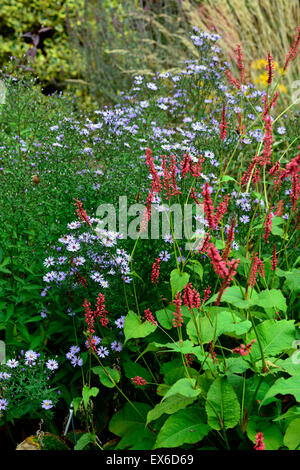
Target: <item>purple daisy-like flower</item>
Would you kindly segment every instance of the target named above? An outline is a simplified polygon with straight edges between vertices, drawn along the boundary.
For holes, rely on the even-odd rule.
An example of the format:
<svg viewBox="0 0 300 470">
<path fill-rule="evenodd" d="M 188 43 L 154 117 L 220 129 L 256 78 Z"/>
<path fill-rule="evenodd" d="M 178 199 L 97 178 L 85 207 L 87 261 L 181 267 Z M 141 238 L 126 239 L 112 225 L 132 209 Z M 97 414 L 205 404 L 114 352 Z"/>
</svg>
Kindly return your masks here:
<svg viewBox="0 0 300 470">
<path fill-rule="evenodd" d="M 6 362 L 6 366 L 10 367 L 11 368 L 16 368 L 18 365 L 19 363 L 20 362 L 15 359 L 11 359 Z"/>
<path fill-rule="evenodd" d="M 52 408 L 53 406 L 52 400 L 43 400 L 42 405 L 41 405 L 43 409 L 46 409 L 47 410 Z"/>
<path fill-rule="evenodd" d="M 124 327 L 125 316 L 122 316 L 116 320 L 115 323 L 118 328 L 123 329 Z"/>
<path fill-rule="evenodd" d="M 113 343 L 111 343 L 111 348 L 113 351 L 120 352 L 122 349 L 122 344 L 121 342 L 113 341 Z"/>
<path fill-rule="evenodd" d="M 107 348 L 103 346 L 100 346 L 100 347 L 97 351 L 98 356 L 102 358 L 104 358 L 109 355 L 109 352 Z"/>
<path fill-rule="evenodd" d="M 53 370 L 51 371 L 58 369 L 58 362 L 52 359 L 50 359 L 46 362 L 46 366 L 49 370 Z"/>
<path fill-rule="evenodd" d="M 170 255 L 167 251 L 163 251 L 159 253 L 159 258 L 163 261 L 167 262 L 169 260 L 170 256 Z"/>
<path fill-rule="evenodd" d="M 0 399 L 0 410 L 5 410 L 7 408 L 8 404 L 8 400 L 6 399 Z"/>
<path fill-rule="evenodd" d="M 32 350 L 28 350 L 25 354 L 25 357 L 27 361 L 35 361 L 37 359 L 38 355 L 37 353 Z"/>
</svg>

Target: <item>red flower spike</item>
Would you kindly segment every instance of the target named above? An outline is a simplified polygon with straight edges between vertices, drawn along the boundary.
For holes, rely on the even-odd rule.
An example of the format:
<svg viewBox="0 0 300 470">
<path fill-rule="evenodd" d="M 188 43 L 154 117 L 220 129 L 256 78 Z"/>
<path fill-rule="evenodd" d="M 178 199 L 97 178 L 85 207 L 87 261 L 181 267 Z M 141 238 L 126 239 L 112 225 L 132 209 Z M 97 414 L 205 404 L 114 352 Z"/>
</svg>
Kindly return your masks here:
<svg viewBox="0 0 300 470">
<path fill-rule="evenodd" d="M 144 312 L 145 317 L 145 321 L 147 321 L 151 324 L 155 326 L 159 325 L 158 324 L 153 315 L 151 311 L 149 310 L 151 309 L 146 309 Z"/>
<path fill-rule="evenodd" d="M 131 378 L 132 382 L 139 386 L 143 386 L 147 384 L 147 381 L 141 377 L 139 376 L 135 376 L 137 377 Z"/>
<path fill-rule="evenodd" d="M 232 219 L 231 224 L 229 229 L 227 238 L 224 250 L 222 254 L 222 259 L 226 262 L 228 258 L 231 248 L 232 243 L 234 239 L 234 231 L 235 221 L 236 220 Z"/>
<path fill-rule="evenodd" d="M 228 79 L 232 85 L 236 87 L 236 88 L 240 90 L 241 88 L 241 84 L 238 80 L 233 77 L 232 76 L 231 72 L 228 70 L 226 70 L 225 74 Z"/>
<path fill-rule="evenodd" d="M 195 308 L 199 309 L 201 304 L 199 292 L 198 294 L 197 290 L 191 285 L 193 284 L 189 283 L 185 286 L 183 293 L 183 302 L 184 304 L 188 309 L 190 311 Z"/>
<path fill-rule="evenodd" d="M 273 79 L 274 71 L 274 67 L 273 58 L 270 53 L 269 51 L 267 54 L 266 60 L 267 62 L 266 68 L 268 76 L 267 82 L 269 86 L 270 85 L 271 85 Z"/>
<path fill-rule="evenodd" d="M 173 302 L 176 307 L 176 311 L 174 312 L 173 313 L 173 320 L 172 318 L 173 327 L 177 328 L 182 326 L 183 322 L 183 317 L 181 311 L 181 309 L 182 301 L 180 292 L 179 291 L 176 295 L 174 300 L 173 301 Z"/>
<path fill-rule="evenodd" d="M 92 226 L 92 225 L 86 212 L 83 208 L 82 202 L 77 199 L 73 199 L 76 201 L 74 205 L 77 207 L 76 211 L 79 218 L 85 222 L 90 226 Z"/>
<path fill-rule="evenodd" d="M 225 108 L 225 103 L 223 103 L 222 118 L 221 117 L 220 130 L 220 138 L 224 141 L 226 137 L 227 130 L 228 124 L 226 123 Z"/>
<path fill-rule="evenodd" d="M 228 269 L 227 269 L 225 261 L 223 261 L 221 256 L 219 252 L 212 242 L 211 244 L 210 242 L 207 252 L 207 256 L 208 255 L 215 270 L 215 271 L 222 279 L 226 279 L 228 277 L 229 273 Z"/>
<path fill-rule="evenodd" d="M 263 238 L 264 241 L 268 241 L 266 240 L 268 239 L 272 229 L 272 220 L 273 216 L 272 211 L 273 207 L 272 207 L 269 212 L 267 216 L 266 217 L 264 225 L 265 230 Z"/>
<path fill-rule="evenodd" d="M 283 68 L 284 72 L 286 70 L 290 62 L 295 58 L 298 51 L 298 48 L 300 40 L 300 27 L 298 27 L 297 30 L 297 35 L 295 39 L 294 43 L 286 57 L 286 60 L 284 65 Z"/>
<path fill-rule="evenodd" d="M 251 342 L 246 345 L 242 344 L 241 343 L 240 347 L 237 347 L 232 350 L 232 353 L 234 353 L 234 352 L 239 354 L 242 356 L 246 356 L 251 353 L 251 349 L 254 342 L 256 342 L 256 339 L 252 339 Z"/>
<path fill-rule="evenodd" d="M 161 260 L 160 258 L 157 258 L 153 264 L 152 269 L 151 279 L 152 283 L 158 283 L 159 274 L 160 270 L 160 266 Z"/>
<path fill-rule="evenodd" d="M 276 254 L 276 245 L 273 246 L 272 263 L 271 270 L 274 271 L 276 271 L 277 264 L 278 262 Z"/>
<path fill-rule="evenodd" d="M 204 209 L 205 215 L 211 229 L 215 229 L 215 220 L 214 209 L 211 197 L 210 196 L 209 187 L 208 183 L 205 183 L 204 190 L 203 188 L 202 195 L 204 199 Z"/>
<path fill-rule="evenodd" d="M 240 72 L 240 79 L 241 83 L 244 83 L 245 79 L 245 72 L 243 59 L 243 55 L 240 44 L 238 44 L 236 49 L 235 51 L 237 60 L 237 64 Z"/>
<path fill-rule="evenodd" d="M 262 432 L 258 432 L 255 437 L 255 441 L 256 443 L 254 447 L 255 450 L 265 450 L 265 445 L 263 441 L 264 439 L 263 434 Z"/>
</svg>

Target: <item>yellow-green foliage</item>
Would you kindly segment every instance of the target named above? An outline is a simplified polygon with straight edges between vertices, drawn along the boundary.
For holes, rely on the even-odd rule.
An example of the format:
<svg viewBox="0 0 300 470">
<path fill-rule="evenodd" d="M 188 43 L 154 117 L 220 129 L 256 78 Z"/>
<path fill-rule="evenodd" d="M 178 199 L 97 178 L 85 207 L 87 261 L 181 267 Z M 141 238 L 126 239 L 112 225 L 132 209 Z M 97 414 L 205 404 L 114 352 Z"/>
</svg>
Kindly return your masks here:
<svg viewBox="0 0 300 470">
<path fill-rule="evenodd" d="M 0 64 L 3 65 L 7 62 L 10 56 L 21 58 L 27 53 L 31 46 L 25 40 L 22 35 L 29 32 L 35 33 L 42 27 L 50 27 L 54 30 L 51 36 L 43 41 L 43 51 L 38 47 L 35 58 L 32 62 L 32 67 L 42 81 L 47 82 L 55 81 L 61 83 L 65 78 L 78 77 L 78 70 L 74 56 L 74 52 L 71 51 L 66 24 L 66 8 L 68 8 L 69 17 L 75 19 L 77 16 L 76 11 L 80 16 L 83 6 L 83 0 L 1 0 L 0 11 Z"/>
</svg>

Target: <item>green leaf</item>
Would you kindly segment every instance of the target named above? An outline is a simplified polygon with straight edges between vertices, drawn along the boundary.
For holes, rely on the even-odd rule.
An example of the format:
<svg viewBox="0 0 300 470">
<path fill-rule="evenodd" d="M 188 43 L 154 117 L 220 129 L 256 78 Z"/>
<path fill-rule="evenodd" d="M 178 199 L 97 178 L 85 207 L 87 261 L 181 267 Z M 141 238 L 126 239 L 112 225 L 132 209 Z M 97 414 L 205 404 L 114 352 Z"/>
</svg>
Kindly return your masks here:
<svg viewBox="0 0 300 470">
<path fill-rule="evenodd" d="M 292 344 L 295 339 L 296 333 L 294 322 L 294 320 L 282 320 L 278 321 L 272 320 L 267 320 L 255 326 L 261 341 L 265 357 L 266 358 L 274 356 L 290 349 Z M 261 355 L 257 341 L 252 345 L 251 352 L 251 359 L 255 360 L 259 359 Z M 248 340 L 256 339 L 256 335 L 252 327 L 248 337 Z"/>
<path fill-rule="evenodd" d="M 99 389 L 95 387 L 89 388 L 86 384 L 83 388 L 82 393 L 83 400 L 85 409 L 87 409 L 87 407 L 90 397 L 95 397 L 99 393 Z"/>
<path fill-rule="evenodd" d="M 265 445 L 265 450 L 278 450 L 283 444 L 283 436 L 279 426 L 275 423 L 271 423 L 265 420 L 258 417 L 250 417 L 248 422 L 247 429 L 247 434 L 249 439 L 255 444 L 255 438 L 258 432 L 262 432 L 264 439 L 263 441 Z"/>
<path fill-rule="evenodd" d="M 203 281 L 203 267 L 201 264 L 198 260 L 190 260 L 186 266 L 187 267 L 197 274 L 200 278 L 202 283 Z"/>
<path fill-rule="evenodd" d="M 257 295 L 256 291 L 251 290 L 251 296 L 246 301 L 244 298 L 245 292 L 245 288 L 237 286 L 232 286 L 227 288 L 222 297 L 221 301 L 226 302 L 235 306 L 242 309 L 247 309 L 252 306 L 255 299 Z M 214 302 L 217 298 L 218 294 L 215 294 L 210 300 L 206 302 L 207 305 Z"/>
<path fill-rule="evenodd" d="M 170 281 L 172 292 L 172 297 L 174 300 L 176 293 L 177 293 L 182 291 L 184 287 L 188 284 L 189 280 L 189 274 L 184 272 L 182 273 L 176 269 L 174 269 L 171 273 L 170 277 Z"/>
<path fill-rule="evenodd" d="M 118 383 L 120 379 L 120 373 L 115 369 L 113 369 L 107 366 L 105 368 L 108 373 L 108 375 L 105 371 L 104 368 L 100 366 L 95 366 L 97 367 L 92 368 L 92 371 L 99 376 L 100 381 L 105 387 L 112 388 L 116 385 L 113 382 Z M 113 381 L 111 379 L 112 377 Z"/>
<path fill-rule="evenodd" d="M 176 310 L 175 305 L 171 304 L 173 305 L 169 305 L 163 309 L 159 310 L 155 312 L 156 317 L 161 326 L 166 329 L 172 329 L 173 325 L 172 321 L 174 317 L 173 312 Z M 183 306 L 181 310 L 181 311 L 183 318 L 190 318 L 191 315 L 187 307 Z"/>
<path fill-rule="evenodd" d="M 296 358 L 299 357 L 300 359 L 300 349 L 298 349 L 294 354 L 286 359 L 280 359 L 276 360 L 275 364 L 280 367 L 283 371 L 287 372 L 289 375 L 294 376 L 300 376 L 300 361 Z"/>
<path fill-rule="evenodd" d="M 161 448 L 170 448 L 179 447 L 185 444 L 193 444 L 202 440 L 210 431 L 210 427 L 205 421 L 205 415 L 198 405 L 184 410 L 180 410 L 166 420 L 157 437 L 154 449 Z"/>
<path fill-rule="evenodd" d="M 141 323 L 139 317 L 133 311 L 129 311 L 125 319 L 124 326 L 125 341 L 124 344 L 131 338 L 143 338 L 147 336 L 155 331 L 157 327 L 153 325 L 148 322 Z"/>
<path fill-rule="evenodd" d="M 77 411 L 82 400 L 82 398 L 80 397 L 74 397 L 72 403 L 73 403 L 74 411 L 74 415 L 76 416 Z"/>
<path fill-rule="evenodd" d="M 257 305 L 263 308 L 267 311 L 271 308 L 273 307 L 276 311 L 280 310 L 284 312 L 284 314 L 287 310 L 286 300 L 281 291 L 277 289 L 273 289 L 269 290 L 264 290 L 259 293 L 253 302 L 253 305 Z"/>
<path fill-rule="evenodd" d="M 299 403 L 300 401 L 300 376 L 296 376 L 286 379 L 282 378 L 282 377 L 277 380 L 270 388 L 262 400 L 261 407 L 268 398 L 273 397 L 278 394 L 286 395 L 289 394 L 293 395 Z"/>
<path fill-rule="evenodd" d="M 238 316 L 234 316 L 231 312 L 227 311 L 217 312 L 212 320 L 207 317 L 203 317 L 199 315 L 196 316 L 196 320 L 202 343 L 209 343 L 214 337 L 218 338 L 222 334 L 234 334 L 238 336 L 241 336 L 247 332 L 251 327 L 251 322 L 248 320 L 241 320 Z M 192 341 L 194 341 L 194 343 L 198 343 L 197 331 L 193 318 L 187 323 L 187 333 Z"/>
<path fill-rule="evenodd" d="M 208 418 L 208 424 L 214 429 L 219 430 L 223 427 L 227 429 L 235 427 L 239 421 L 240 417 L 240 404 L 232 386 L 227 381 L 226 377 L 218 377 L 212 384 L 210 387 L 207 395 L 206 410 Z"/>
<path fill-rule="evenodd" d="M 289 424 L 287 428 L 286 432 L 284 436 L 284 445 L 290 450 L 296 450 L 299 445 L 300 447 L 300 418 L 297 418 L 292 421 Z"/>
<path fill-rule="evenodd" d="M 147 418 L 147 424 L 154 420 L 156 420 L 165 413 L 170 415 L 176 412 L 185 408 L 193 402 L 196 398 L 186 398 L 180 395 L 175 394 L 166 399 L 166 400 L 159 403 L 148 413 Z"/>
<path fill-rule="evenodd" d="M 137 376 L 143 377 L 143 378 L 151 383 L 152 377 L 150 373 L 147 369 L 136 362 L 133 362 L 128 359 L 128 360 L 123 361 L 122 364 L 124 371 L 126 377 L 130 379 Z"/>
<path fill-rule="evenodd" d="M 132 402 L 132 404 L 126 403 L 123 408 L 114 415 L 110 421 L 109 426 L 109 431 L 122 438 L 118 444 L 117 449 L 133 448 L 142 449 L 151 449 L 154 440 L 151 432 L 146 426 L 146 422 L 147 414 L 151 409 L 150 405 L 144 403 Z"/>
<path fill-rule="evenodd" d="M 199 395 L 201 391 L 199 388 L 195 389 L 196 380 L 194 379 L 182 378 L 177 381 L 167 392 L 164 396 L 162 400 L 162 401 L 169 397 L 173 395 L 177 395 L 178 394 L 183 396 L 192 398 L 197 396 Z"/>
<path fill-rule="evenodd" d="M 221 181 L 222 182 L 230 181 L 234 181 L 237 182 L 234 178 L 228 175 L 223 175 Z"/>
<path fill-rule="evenodd" d="M 88 444 L 93 443 L 95 442 L 96 438 L 95 434 L 86 433 L 82 435 L 74 447 L 74 450 L 83 450 Z"/>
<path fill-rule="evenodd" d="M 249 366 L 248 362 L 243 359 L 243 357 L 231 357 L 227 359 L 226 360 L 226 368 L 225 373 L 226 375 L 235 374 L 240 374 L 246 371 L 249 367 Z"/>
</svg>

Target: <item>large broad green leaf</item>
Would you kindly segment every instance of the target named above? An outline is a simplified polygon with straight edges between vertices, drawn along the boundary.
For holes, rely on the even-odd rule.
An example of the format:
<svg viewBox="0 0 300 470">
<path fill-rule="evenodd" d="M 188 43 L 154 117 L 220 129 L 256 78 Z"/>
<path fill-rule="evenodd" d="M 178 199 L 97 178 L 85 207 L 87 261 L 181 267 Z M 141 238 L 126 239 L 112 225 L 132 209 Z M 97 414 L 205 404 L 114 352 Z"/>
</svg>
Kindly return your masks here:
<svg viewBox="0 0 300 470">
<path fill-rule="evenodd" d="M 256 327 L 262 346 L 264 353 L 266 359 L 288 350 L 290 349 L 292 344 L 295 339 L 296 331 L 295 329 L 294 320 L 283 320 L 279 321 L 271 320 L 267 320 L 256 326 Z M 261 355 L 257 341 L 252 345 L 251 352 L 251 359 L 258 360 Z M 256 335 L 253 329 L 249 332 L 248 340 L 256 339 Z"/>
<path fill-rule="evenodd" d="M 100 382 L 105 386 L 109 388 L 113 388 L 115 386 L 114 382 L 118 383 L 120 379 L 120 373 L 115 369 L 113 369 L 107 366 L 105 369 L 106 369 L 107 373 L 105 372 L 104 368 L 100 366 L 95 366 L 97 367 L 92 368 L 92 371 L 99 376 Z"/>
<path fill-rule="evenodd" d="M 197 396 L 199 395 L 201 390 L 199 388 L 195 389 L 196 380 L 194 379 L 182 378 L 177 381 L 167 392 L 164 396 L 163 400 L 173 395 L 177 395 L 178 394 L 183 396 L 192 398 Z"/>
<path fill-rule="evenodd" d="M 294 376 L 300 376 L 300 362 L 296 359 L 295 361 L 294 354 L 286 359 L 280 359 L 276 360 L 275 364 L 280 367 L 283 371 L 287 372 L 289 375 Z M 298 353 L 296 353 L 300 360 L 300 349 Z"/>
<path fill-rule="evenodd" d="M 167 352 L 171 351 L 184 354 L 194 353 L 194 346 L 192 342 L 188 340 L 184 340 L 186 341 L 179 342 L 179 341 L 172 343 L 164 343 L 166 344 L 153 342 L 149 344 L 145 350 L 141 353 L 139 357 L 140 357 L 147 352 L 152 351 L 156 351 L 161 349 Z"/>
<path fill-rule="evenodd" d="M 189 280 L 189 276 L 190 277 L 188 273 L 181 273 L 179 270 L 175 269 L 171 272 L 170 278 L 170 282 L 172 291 L 172 298 L 174 298 L 177 292 L 178 292 L 182 291 L 184 287 L 188 284 Z"/>
<path fill-rule="evenodd" d="M 231 357 L 227 359 L 226 360 L 226 366 L 225 373 L 226 375 L 235 374 L 240 374 L 246 371 L 249 367 L 249 365 L 247 361 L 242 357 Z"/>
<path fill-rule="evenodd" d="M 262 406 L 266 400 L 271 397 L 273 397 L 278 394 L 286 395 L 289 394 L 294 395 L 294 396 L 299 403 L 300 401 L 300 378 L 299 376 L 295 376 L 287 379 L 281 378 L 278 379 L 273 386 L 269 389 L 264 398 L 261 404 Z"/>
<path fill-rule="evenodd" d="M 284 445 L 288 447 L 289 450 L 296 450 L 298 446 L 300 449 L 300 417 L 291 421 L 288 426 L 284 437 Z"/>
<path fill-rule="evenodd" d="M 149 382 L 151 382 L 152 378 L 152 377 L 148 369 L 140 365 L 139 363 L 130 361 L 131 360 L 127 359 L 122 362 L 122 366 L 124 370 L 125 376 L 130 379 L 135 377 L 138 376 L 142 377 Z"/>
<path fill-rule="evenodd" d="M 208 423 L 213 429 L 220 430 L 222 427 L 226 429 L 236 426 L 240 418 L 240 404 L 232 386 L 227 381 L 226 377 L 218 377 L 212 384 L 208 391 L 206 405 L 206 410 L 208 418 Z"/>
<path fill-rule="evenodd" d="M 284 271 L 279 268 L 277 268 L 276 273 L 278 277 L 285 277 L 286 279 L 286 284 L 293 293 L 293 291 L 298 292 L 300 289 L 300 271 L 299 269 L 295 269 L 291 271 Z"/>
<path fill-rule="evenodd" d="M 264 290 L 260 292 L 257 296 L 255 300 L 253 300 L 253 305 L 257 305 L 263 308 L 267 311 L 271 308 L 275 309 L 275 311 L 282 311 L 285 313 L 287 310 L 286 300 L 281 291 L 282 290 L 276 289 L 273 289 L 269 290 Z"/>
<path fill-rule="evenodd" d="M 125 319 L 124 326 L 125 341 L 124 344 L 131 338 L 143 338 L 147 336 L 155 331 L 157 327 L 153 325 L 148 322 L 141 323 L 139 317 L 133 311 L 129 311 Z"/>
<path fill-rule="evenodd" d="M 168 418 L 159 432 L 154 448 L 172 448 L 181 446 L 184 444 L 193 444 L 202 440 L 210 431 L 210 427 L 205 421 L 205 415 L 199 406 L 194 406 L 187 409 L 178 411 L 178 412 Z"/>
<path fill-rule="evenodd" d="M 122 438 L 118 444 L 117 449 L 132 449 L 133 447 L 140 450 L 151 449 L 154 441 L 154 437 L 148 427 L 146 427 L 146 421 L 147 415 L 151 408 L 149 404 L 134 402 L 132 404 L 126 403 L 123 408 L 114 415 L 110 421 L 109 426 L 109 431 Z"/>
<path fill-rule="evenodd" d="M 225 333 L 229 334 L 233 334 L 237 336 L 241 336 L 251 329 L 251 322 L 248 320 L 243 320 L 228 311 L 219 312 L 211 319 L 197 315 L 196 320 L 202 344 L 208 343 L 214 339 Z M 194 319 L 191 319 L 187 325 L 187 333 L 193 342 L 198 343 L 197 330 Z"/>
<path fill-rule="evenodd" d="M 167 307 L 163 309 L 159 310 L 155 312 L 156 316 L 157 319 L 161 326 L 166 329 L 171 329 L 174 327 L 172 321 L 174 317 L 173 312 L 175 312 L 175 305 L 172 304 Z M 181 311 L 183 318 L 191 318 L 191 314 L 186 306 L 182 306 Z"/>
<path fill-rule="evenodd" d="M 257 296 L 256 291 L 252 290 L 249 292 L 249 296 L 246 301 L 244 297 L 245 293 L 245 288 L 236 286 L 232 286 L 227 288 L 222 297 L 221 302 L 226 302 L 233 305 L 238 308 L 247 309 L 252 306 Z M 214 303 L 217 298 L 218 294 L 215 294 L 208 302 L 207 300 L 206 304 Z"/>
<path fill-rule="evenodd" d="M 148 413 L 147 418 L 147 424 L 152 421 L 157 419 L 164 414 L 172 414 L 187 407 L 189 405 L 196 399 L 196 397 L 192 398 L 183 397 L 182 395 L 176 395 L 171 396 L 164 401 L 159 403 Z"/>
<path fill-rule="evenodd" d="M 255 438 L 258 432 L 262 432 L 264 439 L 263 441 L 265 445 L 265 450 L 278 450 L 283 444 L 283 435 L 280 429 L 279 425 L 258 417 L 250 417 L 248 422 L 247 429 L 247 433 L 248 437 L 253 443 L 253 448 L 255 444 Z"/>
</svg>

